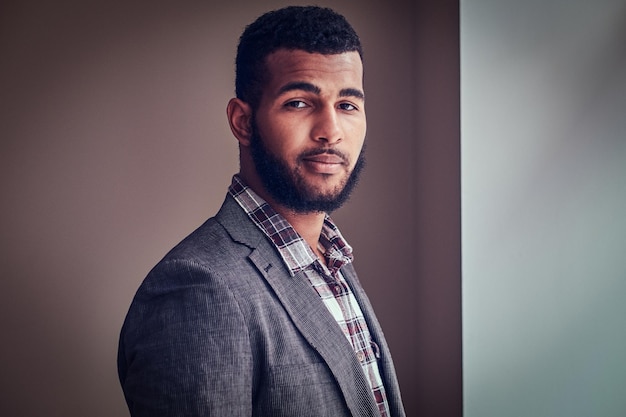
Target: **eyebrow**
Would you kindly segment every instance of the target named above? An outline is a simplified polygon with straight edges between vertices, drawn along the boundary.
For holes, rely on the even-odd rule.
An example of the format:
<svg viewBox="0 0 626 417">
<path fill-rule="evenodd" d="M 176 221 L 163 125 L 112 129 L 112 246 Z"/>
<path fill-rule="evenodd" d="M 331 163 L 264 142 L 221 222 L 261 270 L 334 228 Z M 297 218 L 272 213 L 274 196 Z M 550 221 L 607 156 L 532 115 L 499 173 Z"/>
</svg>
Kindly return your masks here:
<svg viewBox="0 0 626 417">
<path fill-rule="evenodd" d="M 313 84 L 306 82 L 301 82 L 297 81 L 286 84 L 279 89 L 278 94 L 281 95 L 285 93 L 290 91 L 299 90 L 312 93 L 317 95 L 321 94 L 321 89 L 317 86 Z M 346 88 L 339 91 L 339 97 L 353 97 L 358 98 L 364 100 L 364 94 L 361 90 L 354 88 Z"/>
<path fill-rule="evenodd" d="M 363 100 L 365 97 L 363 91 L 353 88 L 345 88 L 347 89 L 342 89 L 339 94 L 340 97 L 355 97 Z"/>
</svg>

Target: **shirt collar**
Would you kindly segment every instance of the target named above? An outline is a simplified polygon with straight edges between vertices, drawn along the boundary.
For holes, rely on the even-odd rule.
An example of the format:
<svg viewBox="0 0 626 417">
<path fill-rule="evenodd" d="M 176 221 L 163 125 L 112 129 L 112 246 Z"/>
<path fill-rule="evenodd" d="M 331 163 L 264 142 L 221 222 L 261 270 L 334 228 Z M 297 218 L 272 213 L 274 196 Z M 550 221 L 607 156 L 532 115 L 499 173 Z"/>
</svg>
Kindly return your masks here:
<svg viewBox="0 0 626 417">
<path fill-rule="evenodd" d="M 292 276 L 317 262 L 319 268 L 321 264 L 311 248 L 283 216 L 279 214 L 265 201 L 246 185 L 238 175 L 234 175 L 228 192 L 238 203 L 257 227 L 267 236 L 277 249 Z M 328 214 L 326 213 L 319 241 L 324 250 L 329 272 L 334 276 L 343 265 L 353 262 L 352 248 L 346 241 Z"/>
</svg>

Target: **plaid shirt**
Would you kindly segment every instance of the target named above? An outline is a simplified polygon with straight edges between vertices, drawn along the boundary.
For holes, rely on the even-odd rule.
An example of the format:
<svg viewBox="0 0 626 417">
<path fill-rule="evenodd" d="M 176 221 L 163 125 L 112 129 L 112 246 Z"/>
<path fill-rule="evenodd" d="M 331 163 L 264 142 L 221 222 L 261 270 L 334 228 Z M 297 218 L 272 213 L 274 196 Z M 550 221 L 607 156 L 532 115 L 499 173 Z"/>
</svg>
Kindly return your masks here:
<svg viewBox="0 0 626 417">
<path fill-rule="evenodd" d="M 328 215 L 326 215 L 320 237 L 319 244 L 324 253 L 328 267 L 323 264 L 304 240 L 288 222 L 253 191 L 245 185 L 236 174 L 228 191 L 252 220 L 269 238 L 275 245 L 292 276 L 298 272 L 303 271 L 313 287 L 317 292 L 352 346 L 367 378 L 382 417 L 386 417 L 390 415 L 383 383 L 380 374 L 377 359 L 379 355 L 377 346 L 372 339 L 361 309 L 355 297 L 340 270 L 341 266 L 353 261 L 352 250 Z"/>
</svg>

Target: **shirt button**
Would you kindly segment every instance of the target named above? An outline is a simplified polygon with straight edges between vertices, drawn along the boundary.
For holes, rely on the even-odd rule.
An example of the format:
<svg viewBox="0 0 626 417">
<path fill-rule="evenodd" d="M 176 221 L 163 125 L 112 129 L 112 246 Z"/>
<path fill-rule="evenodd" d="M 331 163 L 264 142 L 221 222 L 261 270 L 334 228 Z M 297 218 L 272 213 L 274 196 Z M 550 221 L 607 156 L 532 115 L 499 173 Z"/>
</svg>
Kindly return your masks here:
<svg viewBox="0 0 626 417">
<path fill-rule="evenodd" d="M 360 351 L 358 352 L 357 353 L 357 359 L 360 361 L 358 362 L 363 362 L 365 358 L 365 354 L 361 351 Z"/>
<path fill-rule="evenodd" d="M 334 287 L 336 294 L 340 294 L 342 291 L 342 290 L 341 286 L 337 284 L 337 285 L 334 286 Z"/>
</svg>

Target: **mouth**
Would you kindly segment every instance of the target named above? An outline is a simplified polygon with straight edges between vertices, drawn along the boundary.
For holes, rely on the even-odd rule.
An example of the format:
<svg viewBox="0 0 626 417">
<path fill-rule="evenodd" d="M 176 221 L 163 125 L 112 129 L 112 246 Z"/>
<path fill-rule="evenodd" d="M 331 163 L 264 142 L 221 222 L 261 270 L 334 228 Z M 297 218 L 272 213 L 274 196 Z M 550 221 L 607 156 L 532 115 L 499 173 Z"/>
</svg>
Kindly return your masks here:
<svg viewBox="0 0 626 417">
<path fill-rule="evenodd" d="M 341 172 L 344 166 L 348 166 L 347 158 L 339 152 L 335 150 L 321 150 L 323 151 L 315 150 L 317 151 L 310 152 L 304 155 L 300 158 L 304 165 L 312 172 L 320 174 L 335 174 Z"/>
</svg>

